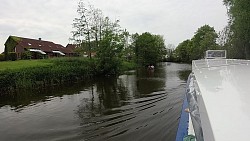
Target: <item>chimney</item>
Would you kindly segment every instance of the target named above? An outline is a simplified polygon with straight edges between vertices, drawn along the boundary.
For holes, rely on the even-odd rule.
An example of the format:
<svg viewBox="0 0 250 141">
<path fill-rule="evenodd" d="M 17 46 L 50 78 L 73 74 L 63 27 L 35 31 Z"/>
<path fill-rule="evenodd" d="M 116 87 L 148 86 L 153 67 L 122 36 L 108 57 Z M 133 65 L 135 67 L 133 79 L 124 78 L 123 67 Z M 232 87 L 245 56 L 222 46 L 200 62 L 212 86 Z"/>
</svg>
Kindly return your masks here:
<svg viewBox="0 0 250 141">
<path fill-rule="evenodd" d="M 40 42 L 41 40 L 41 38 L 37 38 L 39 39 Z"/>
</svg>

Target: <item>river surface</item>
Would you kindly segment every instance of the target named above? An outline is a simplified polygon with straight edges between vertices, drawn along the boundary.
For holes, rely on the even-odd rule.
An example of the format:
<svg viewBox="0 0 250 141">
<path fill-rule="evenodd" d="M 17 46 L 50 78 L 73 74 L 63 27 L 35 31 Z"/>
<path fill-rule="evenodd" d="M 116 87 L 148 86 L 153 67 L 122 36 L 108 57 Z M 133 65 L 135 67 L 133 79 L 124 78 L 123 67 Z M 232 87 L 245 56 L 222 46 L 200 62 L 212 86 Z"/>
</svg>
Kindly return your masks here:
<svg viewBox="0 0 250 141">
<path fill-rule="evenodd" d="M 154 72 L 143 69 L 136 71 L 132 71 L 118 77 L 111 77 L 99 78 L 81 83 L 73 84 L 68 84 L 63 86 L 51 88 L 44 90 L 39 90 L 21 91 L 10 96 L 0 97 L 0 141 L 29 141 L 33 140 L 40 141 L 46 141 L 50 140 L 61 141 L 137 141 L 174 141 L 180 116 L 183 97 L 185 92 L 185 85 L 187 77 L 190 72 L 191 66 L 186 64 L 164 63 L 160 63 L 156 68 Z"/>
</svg>

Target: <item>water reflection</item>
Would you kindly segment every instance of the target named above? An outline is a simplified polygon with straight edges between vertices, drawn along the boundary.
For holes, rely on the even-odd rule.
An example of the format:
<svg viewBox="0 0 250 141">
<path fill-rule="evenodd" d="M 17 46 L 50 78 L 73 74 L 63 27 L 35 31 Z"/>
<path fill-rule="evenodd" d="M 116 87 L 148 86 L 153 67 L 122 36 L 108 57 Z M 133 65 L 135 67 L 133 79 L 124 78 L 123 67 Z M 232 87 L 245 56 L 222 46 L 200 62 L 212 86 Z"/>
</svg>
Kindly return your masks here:
<svg viewBox="0 0 250 141">
<path fill-rule="evenodd" d="M 22 109 L 21 115 L 15 117 L 16 124 L 12 124 L 11 129 L 17 126 L 21 126 L 26 129 L 22 134 L 16 130 L 12 130 L 11 134 L 16 135 L 9 139 L 8 134 L 1 136 L 0 140 L 31 140 L 30 136 L 39 138 L 41 140 L 113 140 L 111 141 L 120 140 L 174 140 L 177 128 L 185 85 L 185 79 L 190 70 L 190 65 L 178 64 L 168 63 L 170 64 L 163 63 L 156 67 L 155 72 L 149 72 L 145 69 L 138 70 L 137 72 L 119 76 L 120 77 L 106 77 L 96 78 L 95 80 L 57 88 L 49 89 L 45 91 L 14 95 L 0 100 L 0 116 L 0 120 L 5 122 L 0 123 L 0 127 L 7 127 L 9 123 L 13 123 L 13 119 L 3 117 L 16 115 L 15 111 L 7 109 L 15 108 L 17 112 L 19 108 Z M 0 134 L 10 130 L 7 128 L 1 128 Z M 39 129 L 41 133 L 35 132 L 34 128 Z M 45 138 L 40 133 L 48 135 Z M 22 117 L 27 117 L 30 117 L 26 119 Z M 48 121 L 46 122 L 38 122 L 40 121 Z"/>
<path fill-rule="evenodd" d="M 182 71 L 178 71 L 179 78 L 182 80 L 186 81 L 188 78 L 191 72 L 191 70 L 180 70 Z"/>
<path fill-rule="evenodd" d="M 166 75 L 165 69 L 161 68 L 162 66 L 161 67 L 157 69 L 153 72 L 146 70 L 141 69 L 137 75 L 137 78 L 136 83 L 137 89 L 140 95 L 139 96 L 139 97 L 146 96 L 146 95 L 159 90 L 165 88 L 165 83 L 166 77 L 165 73 Z"/>
<path fill-rule="evenodd" d="M 92 82 L 92 81 L 89 80 L 89 81 L 79 83 L 71 84 L 67 84 L 59 86 L 49 87 L 45 89 L 21 90 L 15 91 L 17 92 L 10 94 L 12 95 L 5 95 L 1 96 L 0 101 L 0 107 L 8 105 L 14 109 L 19 110 L 23 108 L 24 107 L 36 104 L 36 103 L 48 101 L 54 97 L 62 97 L 63 95 L 76 94 L 83 90 L 88 89 L 90 86 Z"/>
</svg>

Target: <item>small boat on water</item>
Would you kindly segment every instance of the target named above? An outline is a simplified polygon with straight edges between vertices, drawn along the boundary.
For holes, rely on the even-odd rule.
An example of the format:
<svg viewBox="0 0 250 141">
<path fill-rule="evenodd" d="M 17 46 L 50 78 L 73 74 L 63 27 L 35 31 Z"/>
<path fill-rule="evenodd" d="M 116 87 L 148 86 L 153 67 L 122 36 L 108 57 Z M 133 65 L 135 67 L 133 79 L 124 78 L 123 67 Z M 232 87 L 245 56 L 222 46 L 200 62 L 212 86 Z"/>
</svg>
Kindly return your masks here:
<svg viewBox="0 0 250 141">
<path fill-rule="evenodd" d="M 250 86 L 248 83 L 250 80 L 250 60 L 225 59 L 226 51 L 215 51 L 211 50 L 206 52 L 206 58 L 202 60 L 194 60 L 192 63 L 192 72 L 189 76 L 180 120 L 176 140 L 177 141 L 244 141 L 250 140 L 249 132 L 250 130 Z"/>
<path fill-rule="evenodd" d="M 154 65 L 148 65 L 147 69 L 150 70 L 154 70 L 155 66 L 154 68 Z"/>
</svg>

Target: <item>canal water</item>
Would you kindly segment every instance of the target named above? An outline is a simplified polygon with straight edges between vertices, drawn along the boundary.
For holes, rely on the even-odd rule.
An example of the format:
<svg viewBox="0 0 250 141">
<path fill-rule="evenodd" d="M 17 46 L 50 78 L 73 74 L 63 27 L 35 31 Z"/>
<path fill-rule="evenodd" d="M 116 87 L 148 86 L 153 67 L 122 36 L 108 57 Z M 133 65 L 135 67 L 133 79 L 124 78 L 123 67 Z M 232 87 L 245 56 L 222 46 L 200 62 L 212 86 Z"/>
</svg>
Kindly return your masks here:
<svg viewBox="0 0 250 141">
<path fill-rule="evenodd" d="M 75 84 L 68 84 L 63 86 L 51 88 L 44 90 L 22 91 L 10 96 L 0 98 L 0 141 L 29 141 L 33 140 L 40 141 L 46 141 L 50 140 L 61 141 L 153 141 L 174 141 L 180 116 L 182 102 L 185 90 L 185 86 L 186 80 L 190 72 L 191 66 L 186 64 L 164 63 L 160 63 L 153 72 L 143 69 L 136 71 L 131 71 L 118 77 L 112 77 L 98 78 L 94 80 Z"/>
</svg>

